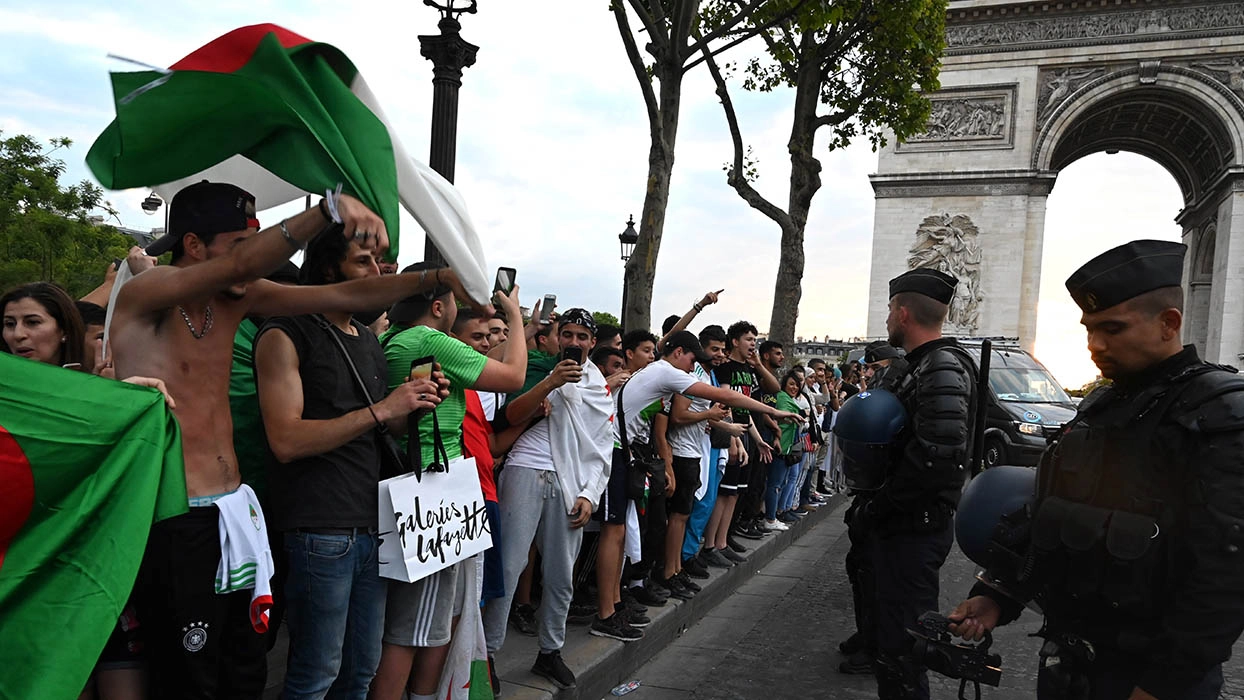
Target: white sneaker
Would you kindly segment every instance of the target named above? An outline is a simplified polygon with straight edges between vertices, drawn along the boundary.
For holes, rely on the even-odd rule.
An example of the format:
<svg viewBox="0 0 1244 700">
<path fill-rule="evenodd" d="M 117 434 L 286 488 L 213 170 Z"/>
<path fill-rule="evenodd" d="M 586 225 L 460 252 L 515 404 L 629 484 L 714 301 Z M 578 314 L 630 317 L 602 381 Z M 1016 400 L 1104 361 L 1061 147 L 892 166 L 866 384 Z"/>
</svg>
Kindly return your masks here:
<svg viewBox="0 0 1244 700">
<path fill-rule="evenodd" d="M 789 526 L 781 521 L 771 520 L 766 520 L 765 524 L 767 528 L 771 530 L 780 531 L 785 531 L 789 530 Z"/>
</svg>

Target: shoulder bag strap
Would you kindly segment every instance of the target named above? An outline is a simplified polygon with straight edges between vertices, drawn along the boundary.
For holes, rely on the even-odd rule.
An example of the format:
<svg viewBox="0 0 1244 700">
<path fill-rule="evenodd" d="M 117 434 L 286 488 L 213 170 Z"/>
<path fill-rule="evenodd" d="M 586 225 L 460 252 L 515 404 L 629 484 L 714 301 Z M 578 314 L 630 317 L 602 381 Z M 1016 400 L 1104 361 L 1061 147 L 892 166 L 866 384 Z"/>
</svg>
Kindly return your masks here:
<svg viewBox="0 0 1244 700">
<path fill-rule="evenodd" d="M 318 325 L 324 330 L 333 341 L 351 372 L 368 405 L 368 409 L 371 414 L 376 425 L 375 431 L 382 437 L 389 434 L 388 426 L 377 418 L 372 407 L 375 402 L 360 375 L 354 362 L 329 321 L 319 313 L 312 315 Z M 419 447 L 419 434 L 416 426 L 412 439 L 408 439 L 407 460 L 417 477 L 421 474 L 421 451 Z M 409 449 L 411 444 L 417 447 L 413 450 Z"/>
<path fill-rule="evenodd" d="M 619 432 L 622 448 L 629 460 L 630 454 L 630 449 L 625 417 L 623 397 L 623 393 L 625 386 L 625 382 L 618 388 L 617 401 L 617 418 L 619 422 Z"/>
</svg>

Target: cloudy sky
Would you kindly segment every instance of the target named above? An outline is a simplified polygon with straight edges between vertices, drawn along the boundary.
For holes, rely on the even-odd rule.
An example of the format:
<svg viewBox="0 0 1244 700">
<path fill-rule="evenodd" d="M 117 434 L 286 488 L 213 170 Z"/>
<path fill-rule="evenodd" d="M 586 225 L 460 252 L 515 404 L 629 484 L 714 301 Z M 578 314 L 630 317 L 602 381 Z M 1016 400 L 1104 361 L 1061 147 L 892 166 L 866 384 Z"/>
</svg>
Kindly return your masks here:
<svg viewBox="0 0 1244 700">
<path fill-rule="evenodd" d="M 487 252 L 489 266 L 515 266 L 526 303 L 554 292 L 562 309 L 574 305 L 618 313 L 622 273 L 617 237 L 629 214 L 640 215 L 645 188 L 648 139 L 642 100 L 605 1 L 548 3 L 484 0 L 478 14 L 463 17 L 463 37 L 481 46 L 476 65 L 467 69 L 461 94 L 457 178 Z M 431 64 L 418 54 L 417 34 L 436 33 L 437 12 L 414 1 L 341 3 L 266 0 L 153 3 L 119 0 L 106 4 L 60 0 L 40 6 L 0 6 L 0 131 L 46 137 L 69 136 L 77 143 L 65 156 L 71 180 L 90 178 L 82 160 L 92 141 L 114 116 L 107 71 L 128 69 L 107 57 L 110 52 L 162 67 L 234 27 L 269 21 L 344 50 L 367 79 L 411 154 L 426 157 L 430 122 Z M 700 317 L 707 324 L 749 318 L 763 329 L 768 325 L 778 258 L 778 230 L 768 219 L 748 208 L 725 183 L 721 165 L 732 157 L 724 120 L 707 75 L 698 69 L 685 82 L 675 173 L 655 292 L 653 318 L 684 311 L 706 290 L 725 288 L 721 303 Z M 1083 344 L 1077 311 L 1060 285 L 1087 258 L 1129 239 L 1144 237 L 1175 239 L 1180 196 L 1172 177 L 1151 161 L 1124 153 L 1092 156 L 1066 168 L 1049 200 L 1037 353 L 1066 386 L 1079 386 L 1096 375 Z M 876 169 L 876 155 L 862 143 L 840 152 L 817 151 L 824 165 L 822 190 L 815 201 L 807 230 L 807 269 L 797 334 L 845 339 L 864 334 L 874 200 L 867 176 Z M 750 95 L 737 88 L 734 95 L 746 138 L 759 158 L 760 189 L 774 201 L 785 201 L 787 170 L 785 155 L 790 104 L 789 94 Z M 147 190 L 109 193 L 124 225 L 138 229 L 163 225 L 137 207 Z M 411 240 L 419 229 L 408 221 L 401 263 L 413 262 L 421 248 Z M 551 16 L 533 14 L 543 6 Z"/>
</svg>

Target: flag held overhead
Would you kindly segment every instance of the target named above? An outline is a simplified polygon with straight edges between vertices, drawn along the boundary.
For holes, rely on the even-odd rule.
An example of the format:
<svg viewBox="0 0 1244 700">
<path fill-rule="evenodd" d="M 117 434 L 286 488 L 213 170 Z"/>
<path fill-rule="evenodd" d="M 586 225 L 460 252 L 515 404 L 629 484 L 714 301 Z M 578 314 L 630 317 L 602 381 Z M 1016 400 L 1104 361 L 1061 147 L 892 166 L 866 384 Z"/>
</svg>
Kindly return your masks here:
<svg viewBox="0 0 1244 700">
<path fill-rule="evenodd" d="M 341 51 L 269 23 L 239 28 L 219 37 L 171 66 L 171 72 L 145 71 L 112 74 L 117 117 L 94 142 L 86 162 L 103 186 L 112 189 L 153 186 L 167 202 L 182 188 L 204 179 L 233 184 L 253 194 L 261 210 L 343 185 L 344 191 L 356 197 L 384 219 L 391 241 L 389 259 L 397 259 L 400 203 L 423 227 L 477 302 L 485 303 L 491 293 L 482 248 L 461 197 L 446 179 L 408 156 L 353 63 Z"/>
</svg>

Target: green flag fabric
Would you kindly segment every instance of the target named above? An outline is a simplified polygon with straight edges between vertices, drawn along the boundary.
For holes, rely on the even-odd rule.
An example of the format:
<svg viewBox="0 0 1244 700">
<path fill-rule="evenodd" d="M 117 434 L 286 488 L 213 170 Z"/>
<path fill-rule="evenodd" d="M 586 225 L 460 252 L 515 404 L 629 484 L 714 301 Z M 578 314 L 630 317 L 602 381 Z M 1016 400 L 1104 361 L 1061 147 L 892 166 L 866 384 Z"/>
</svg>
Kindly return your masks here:
<svg viewBox="0 0 1244 700">
<path fill-rule="evenodd" d="M 0 353 L 0 698 L 8 700 L 77 698 L 119 617 L 134 584 L 152 522 L 188 512 L 179 427 L 157 391 Z"/>
<path fill-rule="evenodd" d="M 95 141 L 87 156 L 87 165 L 105 188 L 154 187 L 168 202 L 179 189 L 204 179 L 235 184 L 253 195 L 260 210 L 336 188 L 338 184 L 384 219 L 390 238 L 389 260 L 398 258 L 399 208 L 405 208 L 426 231 L 475 300 L 484 304 L 492 294 L 482 248 L 461 196 L 445 178 L 408 156 L 367 85 L 346 55 L 329 44 L 315 42 L 272 23 L 240 27 L 206 44 L 165 70 L 113 73 L 116 118 Z"/>
</svg>

